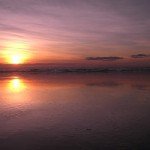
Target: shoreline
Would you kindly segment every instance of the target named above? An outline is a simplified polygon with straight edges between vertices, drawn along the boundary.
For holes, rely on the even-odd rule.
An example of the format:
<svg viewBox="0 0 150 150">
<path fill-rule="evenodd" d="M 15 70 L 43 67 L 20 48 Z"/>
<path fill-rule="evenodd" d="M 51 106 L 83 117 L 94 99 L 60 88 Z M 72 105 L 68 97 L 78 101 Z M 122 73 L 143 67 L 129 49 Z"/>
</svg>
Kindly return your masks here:
<svg viewBox="0 0 150 150">
<path fill-rule="evenodd" d="M 136 73 L 141 72 L 145 73 L 146 72 L 150 72 L 150 67 L 147 67 L 143 68 L 48 68 L 44 69 L 40 68 L 33 68 L 22 70 L 24 69 L 16 69 L 0 70 L 0 73 L 109 73 L 113 72 L 117 73 L 132 72 Z"/>
</svg>

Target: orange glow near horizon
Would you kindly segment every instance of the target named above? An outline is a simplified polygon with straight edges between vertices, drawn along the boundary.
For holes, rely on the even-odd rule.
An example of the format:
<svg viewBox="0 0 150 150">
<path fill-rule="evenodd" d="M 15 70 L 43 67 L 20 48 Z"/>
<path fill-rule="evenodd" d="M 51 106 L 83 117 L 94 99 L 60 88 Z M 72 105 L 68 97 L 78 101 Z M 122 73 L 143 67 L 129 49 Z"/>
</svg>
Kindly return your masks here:
<svg viewBox="0 0 150 150">
<path fill-rule="evenodd" d="M 3 53 L 5 61 L 8 64 L 23 64 L 27 62 L 30 57 L 31 54 L 29 53 L 28 49 L 28 45 L 23 42 L 12 42 L 10 43 L 6 43 L 6 48 L 5 48 Z"/>
</svg>

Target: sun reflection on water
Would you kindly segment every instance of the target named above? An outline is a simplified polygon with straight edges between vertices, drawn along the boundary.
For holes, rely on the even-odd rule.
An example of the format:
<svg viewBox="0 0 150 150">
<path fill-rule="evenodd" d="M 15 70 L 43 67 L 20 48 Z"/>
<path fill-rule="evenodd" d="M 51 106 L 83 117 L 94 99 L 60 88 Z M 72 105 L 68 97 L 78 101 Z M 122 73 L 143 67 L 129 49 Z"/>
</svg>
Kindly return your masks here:
<svg viewBox="0 0 150 150">
<path fill-rule="evenodd" d="M 14 107 L 12 108 L 22 109 L 22 107 L 27 106 L 29 104 L 29 100 L 30 100 L 26 90 L 28 86 L 26 83 L 26 79 L 25 81 L 22 77 L 15 76 L 13 76 L 11 77 L 4 82 L 4 84 L 5 90 L 3 92 L 5 96 L 4 99 L 6 104 L 9 106 Z"/>
<path fill-rule="evenodd" d="M 21 78 L 15 77 L 13 78 L 9 81 L 8 86 L 10 92 L 16 92 L 14 93 L 19 92 L 20 92 L 24 90 L 25 90 L 26 86 L 24 82 L 22 81 L 24 80 L 19 79 Z"/>
</svg>

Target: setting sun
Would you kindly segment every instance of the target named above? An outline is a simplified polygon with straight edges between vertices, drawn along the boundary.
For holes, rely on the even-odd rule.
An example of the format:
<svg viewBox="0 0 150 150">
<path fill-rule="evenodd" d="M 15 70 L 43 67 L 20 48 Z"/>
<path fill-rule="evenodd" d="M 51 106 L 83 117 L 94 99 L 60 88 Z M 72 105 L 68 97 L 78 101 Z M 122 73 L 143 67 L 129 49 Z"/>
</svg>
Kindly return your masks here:
<svg viewBox="0 0 150 150">
<path fill-rule="evenodd" d="M 4 58 L 6 63 L 11 64 L 21 64 L 26 63 L 30 56 L 29 49 L 28 51 L 29 45 L 25 44 L 27 43 L 21 42 L 16 42 L 12 43 L 12 42 L 10 43 L 5 44 L 7 45 L 6 49 L 4 51 Z"/>
<path fill-rule="evenodd" d="M 12 64 L 21 64 L 25 63 L 26 59 L 27 61 L 28 55 L 24 53 L 21 51 L 12 51 L 8 53 L 10 54 L 8 55 L 6 55 L 6 59 L 7 63 Z"/>
<path fill-rule="evenodd" d="M 15 64 L 22 64 L 24 60 L 23 59 L 21 56 L 16 54 L 17 55 L 12 55 L 12 57 L 10 61 L 10 63 Z"/>
</svg>

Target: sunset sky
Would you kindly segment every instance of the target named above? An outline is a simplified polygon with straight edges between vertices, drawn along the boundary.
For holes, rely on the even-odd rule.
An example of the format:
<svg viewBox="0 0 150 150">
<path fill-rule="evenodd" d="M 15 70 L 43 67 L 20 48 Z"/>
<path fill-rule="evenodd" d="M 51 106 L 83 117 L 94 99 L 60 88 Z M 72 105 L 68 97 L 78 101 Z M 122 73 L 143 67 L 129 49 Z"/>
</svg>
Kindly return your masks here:
<svg viewBox="0 0 150 150">
<path fill-rule="evenodd" d="M 147 64 L 150 62 L 150 8 L 149 10 L 150 0 L 0 0 L 0 63 L 37 63 L 66 62 L 84 62 L 93 63 L 97 62 L 103 64 L 108 63 L 127 63 L 134 62 L 138 64 L 142 63 Z"/>
</svg>

